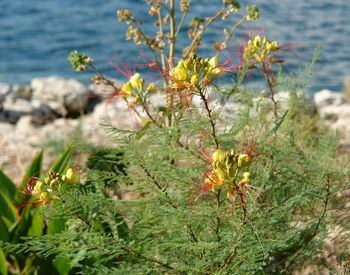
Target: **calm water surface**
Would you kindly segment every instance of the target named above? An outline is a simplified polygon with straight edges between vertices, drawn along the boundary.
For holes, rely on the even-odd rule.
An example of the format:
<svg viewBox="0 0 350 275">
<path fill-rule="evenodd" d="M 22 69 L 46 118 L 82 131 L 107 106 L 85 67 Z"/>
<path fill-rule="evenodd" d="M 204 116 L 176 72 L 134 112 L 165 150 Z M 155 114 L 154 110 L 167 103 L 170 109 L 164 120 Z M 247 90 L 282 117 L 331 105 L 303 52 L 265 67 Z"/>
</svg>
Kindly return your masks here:
<svg viewBox="0 0 350 275">
<path fill-rule="evenodd" d="M 99 68 L 109 76 L 123 81 L 123 77 L 107 62 L 117 53 L 124 60 L 134 61 L 140 49 L 130 42 L 124 41 L 126 28 L 125 24 L 117 22 L 116 10 L 128 8 L 132 9 L 135 16 L 144 19 L 145 32 L 153 33 L 152 20 L 148 16 L 147 6 L 143 0 L 106 0 L 102 1 L 90 0 L 0 0 L 0 82 L 27 84 L 34 77 L 57 75 L 76 78 L 88 84 L 89 73 L 78 74 L 72 70 L 66 56 L 75 49 L 93 57 Z M 299 50 L 299 59 L 291 55 L 286 55 L 291 61 L 287 63 L 287 70 L 293 72 L 311 60 L 315 46 L 320 42 L 322 51 L 308 90 L 311 93 L 324 88 L 341 91 L 344 77 L 350 74 L 350 0 L 249 0 L 241 2 L 242 6 L 249 4 L 256 4 L 261 10 L 261 18 L 252 24 L 247 24 L 236 33 L 236 37 L 232 39 L 229 48 L 234 49 L 239 45 L 239 39 L 248 32 L 263 29 L 265 34 L 272 40 L 277 40 L 282 44 L 293 42 L 301 42 L 304 48 Z M 210 16 L 217 7 L 222 5 L 220 0 L 192 0 L 191 10 L 195 16 Z M 211 48 L 212 43 L 223 38 L 222 31 L 222 24 L 218 23 L 208 30 L 200 55 L 207 56 L 216 54 Z M 189 43 L 185 29 L 178 39 L 181 48 Z M 243 10 L 226 23 L 228 28 L 243 14 Z M 253 81 L 259 89 L 264 87 L 258 75 Z"/>
</svg>

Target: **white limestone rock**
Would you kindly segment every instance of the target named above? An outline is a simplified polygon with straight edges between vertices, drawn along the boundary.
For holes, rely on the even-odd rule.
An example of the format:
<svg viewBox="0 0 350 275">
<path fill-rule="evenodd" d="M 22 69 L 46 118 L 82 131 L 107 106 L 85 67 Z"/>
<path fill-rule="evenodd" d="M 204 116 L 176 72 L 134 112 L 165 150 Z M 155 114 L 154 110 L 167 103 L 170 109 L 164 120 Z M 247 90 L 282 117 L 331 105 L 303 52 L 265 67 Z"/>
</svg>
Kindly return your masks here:
<svg viewBox="0 0 350 275">
<path fill-rule="evenodd" d="M 350 147 L 350 115 L 349 117 L 345 117 L 341 118 L 334 122 L 330 124 L 330 128 L 333 132 L 334 133 L 339 132 L 339 143 L 343 146 Z"/>
<path fill-rule="evenodd" d="M 32 113 L 31 111 L 32 119 L 32 123 L 36 125 L 42 125 L 47 123 L 57 118 L 57 113 L 53 111 L 51 107 L 47 104 L 37 99 L 33 99 L 31 102 L 32 108 Z"/>
<path fill-rule="evenodd" d="M 1 118 L 0 120 L 8 123 L 15 124 L 19 120 L 21 116 L 28 115 L 30 115 L 32 111 L 32 107 L 30 102 L 26 100 L 22 99 L 17 99 L 12 96 L 14 95 L 8 95 L 3 103 L 3 109 L 1 113 Z"/>
<path fill-rule="evenodd" d="M 16 98 L 11 94 L 12 95 L 8 95 L 3 103 L 3 106 L 4 110 L 12 111 L 16 111 L 20 112 L 24 114 L 30 114 L 32 110 L 32 107 L 30 102 L 24 99 Z"/>
<path fill-rule="evenodd" d="M 319 114 L 321 119 L 335 121 L 342 118 L 349 119 L 349 124 L 350 122 L 350 104 L 343 104 L 341 105 L 332 105 L 324 106 L 321 108 L 319 108 Z"/>
<path fill-rule="evenodd" d="M 24 86 L 16 84 L 16 85 L 13 86 L 12 90 L 15 98 L 19 98 L 29 100 L 31 99 L 32 91 L 31 87 L 28 85 L 24 85 Z"/>
<path fill-rule="evenodd" d="M 21 130 L 25 129 L 29 129 L 27 128 L 33 129 L 32 120 L 32 116 L 28 115 L 25 115 L 21 117 L 20 118 L 17 123 L 16 126 L 16 128 L 23 129 Z"/>
<path fill-rule="evenodd" d="M 340 93 L 333 92 L 329 90 L 325 89 L 315 93 L 314 96 L 314 102 L 317 109 L 321 108 L 324 106 L 332 105 L 337 106 L 341 105 L 343 102 L 343 95 Z"/>
<path fill-rule="evenodd" d="M 7 95 L 9 94 L 10 90 L 10 86 L 9 84 L 0 82 L 0 104 L 4 101 Z"/>
<path fill-rule="evenodd" d="M 350 105 L 350 76 L 347 76 L 344 81 L 343 90 L 343 96 L 344 102 L 349 103 Z"/>
<path fill-rule="evenodd" d="M 104 83 L 99 83 L 101 84 L 97 85 L 94 83 L 90 85 L 89 85 L 88 89 L 95 94 L 103 97 L 107 98 L 111 95 L 116 92 L 114 88 L 113 87 L 109 85 L 105 85 Z M 115 87 L 119 90 L 120 90 L 123 84 L 117 80 L 113 79 L 110 81 L 112 81 Z"/>
<path fill-rule="evenodd" d="M 67 80 L 60 77 L 54 76 L 44 78 L 34 78 L 31 82 L 31 87 L 33 91 L 33 98 L 38 99 L 42 101 L 48 105 L 62 116 L 78 114 L 82 112 L 86 108 L 87 104 L 87 90 L 83 84 L 74 79 L 69 79 Z"/>
</svg>

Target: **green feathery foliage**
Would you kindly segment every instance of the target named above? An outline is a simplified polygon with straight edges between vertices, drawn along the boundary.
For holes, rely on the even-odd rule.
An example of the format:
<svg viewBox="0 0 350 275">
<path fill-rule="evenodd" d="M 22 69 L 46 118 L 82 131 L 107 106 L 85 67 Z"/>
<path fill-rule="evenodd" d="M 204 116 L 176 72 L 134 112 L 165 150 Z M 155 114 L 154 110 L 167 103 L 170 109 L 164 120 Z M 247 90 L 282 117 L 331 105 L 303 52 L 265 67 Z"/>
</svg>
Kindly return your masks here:
<svg viewBox="0 0 350 275">
<path fill-rule="evenodd" d="M 210 58 L 200 58 L 195 53 L 199 46 L 204 32 L 212 22 L 236 12 L 240 6 L 236 1 L 224 0 L 222 9 L 209 18 L 193 18 L 188 32 L 192 43 L 182 51 L 184 58 L 174 63 L 175 45 L 179 31 L 189 10 L 190 1 L 180 1 L 180 9 L 183 15 L 180 22 L 176 21 L 174 1 L 148 1 L 151 16 L 158 16 L 159 32 L 155 38 L 149 37 L 141 30 L 142 22 L 135 19 L 130 10 L 117 11 L 119 20 L 128 24 L 127 38 L 149 47 L 154 61 L 142 65 L 157 72 L 164 85 L 160 88 L 156 82 L 146 83 L 139 73 L 133 72 L 120 60 L 121 68 L 112 64 L 129 79 L 120 90 L 94 66 L 91 58 L 75 51 L 68 57 L 76 71 L 92 69 L 95 74 L 92 79 L 95 83 L 113 87 L 112 99 L 123 100 L 142 125 L 131 129 L 119 129 L 108 123 L 103 124 L 115 146 L 111 148 L 91 148 L 85 167 L 68 169 L 68 158 L 56 165 L 45 178 L 36 177 L 29 193 L 43 206 L 43 221 L 56 226 L 45 234 L 23 237 L 19 243 L 1 242 L 1 249 L 7 253 L 32 253 L 53 262 L 60 274 L 289 274 L 309 264 L 329 268 L 321 255 L 329 231 L 336 225 L 348 229 L 342 220 L 347 214 L 334 210 L 343 203 L 336 196 L 348 187 L 348 171 L 338 161 L 337 138 L 329 135 L 312 114 L 312 109 L 298 81 L 287 81 L 280 72 L 275 78 L 277 64 L 284 63 L 279 50 L 288 47 L 258 35 L 252 37 L 224 62 L 218 61 L 219 52 L 225 49 L 236 28 L 241 24 L 259 18 L 259 9 L 255 6 L 246 6 L 247 14 L 229 31 L 225 30 L 225 41 L 213 45 L 218 54 Z M 260 93 L 259 97 L 243 88 L 242 84 L 248 70 L 256 70 L 264 76 L 270 94 Z M 233 79 L 232 87 L 218 88 L 215 80 L 225 73 L 232 73 Z M 311 68 L 317 57 L 319 52 L 301 77 L 307 80 L 311 75 Z M 162 96 L 164 102 L 153 104 L 156 93 Z M 281 94 L 286 82 L 289 92 Z"/>
</svg>

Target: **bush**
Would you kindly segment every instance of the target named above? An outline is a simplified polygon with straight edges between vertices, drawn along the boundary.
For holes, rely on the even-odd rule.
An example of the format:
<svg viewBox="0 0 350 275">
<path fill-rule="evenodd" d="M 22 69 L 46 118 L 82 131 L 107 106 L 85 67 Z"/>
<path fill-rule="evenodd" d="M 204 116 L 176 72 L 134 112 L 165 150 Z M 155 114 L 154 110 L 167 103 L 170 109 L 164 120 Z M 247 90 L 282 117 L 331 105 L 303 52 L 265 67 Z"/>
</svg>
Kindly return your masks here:
<svg viewBox="0 0 350 275">
<path fill-rule="evenodd" d="M 224 50 L 235 29 L 243 22 L 257 19 L 259 10 L 255 6 L 247 8 L 247 14 L 228 32 L 224 41 L 215 44 L 218 55 L 210 58 L 200 58 L 195 54 L 205 30 L 220 17 L 224 18 L 240 7 L 236 1 L 223 1 L 223 8 L 210 18 L 194 18 L 190 25 L 189 37 L 193 40 L 175 66 L 174 55 L 177 36 L 184 20 L 175 29 L 174 0 L 166 1 L 148 1 L 151 16 L 157 16 L 160 30 L 154 39 L 145 35 L 130 10 L 118 11 L 119 20 L 128 23 L 127 38 L 148 46 L 153 57 L 143 66 L 156 72 L 162 83 L 142 78 L 141 73 L 133 72 L 122 62 L 114 66 L 128 78 L 120 90 L 93 65 L 93 59 L 75 51 L 69 58 L 77 72 L 92 68 L 96 74 L 92 78 L 96 84 L 111 86 L 115 89 L 111 99 L 124 100 L 143 125 L 137 130 L 118 129 L 107 123 L 103 124 L 118 149 L 100 148 L 92 152 L 80 178 L 74 169 L 63 171 L 54 170 L 42 178 L 38 177 L 32 193 L 43 206 L 45 221 L 66 220 L 64 228 L 55 234 L 25 237 L 20 245 L 7 245 L 8 249 L 32 252 L 42 257 L 58 258 L 69 266 L 63 273 L 100 274 L 124 274 L 129 271 L 133 274 L 274 274 L 291 273 L 306 263 L 317 262 L 329 230 L 338 220 L 330 208 L 343 182 L 344 168 L 337 163 L 336 138 L 329 136 L 317 123 L 302 91 L 289 87 L 290 93 L 282 100 L 277 92 L 282 89 L 282 84 L 275 76 L 276 66 L 283 62 L 280 52 L 288 45 L 280 46 L 259 35 L 252 37 L 224 62 L 218 61 L 219 53 Z M 267 81 L 269 96 L 262 93 L 258 99 L 240 85 L 249 70 L 259 70 Z M 231 74 L 234 82 L 229 88 L 217 87 L 216 81 L 225 74 Z M 183 17 L 189 13 L 189 1 L 180 1 Z M 154 103 L 156 93 L 164 96 L 163 104 Z M 235 115 L 222 112 L 233 108 L 237 111 Z M 169 29 L 165 29 L 165 18 L 169 18 Z M 168 10 L 169 17 L 162 16 L 164 10 Z M 169 43 L 165 49 L 165 38 Z"/>
</svg>

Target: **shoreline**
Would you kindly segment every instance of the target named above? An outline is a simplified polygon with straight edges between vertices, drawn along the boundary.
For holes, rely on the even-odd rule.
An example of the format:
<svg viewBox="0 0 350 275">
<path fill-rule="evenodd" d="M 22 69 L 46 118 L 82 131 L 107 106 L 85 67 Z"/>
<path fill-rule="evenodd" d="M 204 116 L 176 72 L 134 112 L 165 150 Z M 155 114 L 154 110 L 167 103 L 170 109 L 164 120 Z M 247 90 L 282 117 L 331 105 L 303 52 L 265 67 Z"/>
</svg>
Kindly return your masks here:
<svg viewBox="0 0 350 275">
<path fill-rule="evenodd" d="M 89 143 L 97 145 L 109 143 L 109 139 L 103 127 L 99 126 L 101 121 L 107 121 L 116 127 L 128 129 L 137 129 L 141 127 L 141 123 L 130 112 L 123 101 L 118 100 L 110 102 L 107 109 L 105 101 L 100 95 L 104 93 L 112 93 L 110 89 L 92 85 L 87 88 L 75 79 L 65 79 L 55 76 L 45 78 L 38 78 L 33 80 L 30 86 L 18 86 L 10 93 L 10 85 L 0 83 L 0 167 L 10 177 L 16 177 L 23 174 L 30 162 L 41 147 L 49 147 L 49 144 L 59 143 L 64 144 L 74 135 L 80 135 L 81 139 Z M 343 93 L 338 93 L 327 90 L 321 90 L 314 95 L 312 100 L 315 112 L 319 117 L 329 128 L 331 135 L 339 131 L 339 147 L 346 151 L 350 150 L 350 77 L 346 85 Z M 223 110 L 224 115 L 232 118 L 238 114 L 240 104 L 231 101 Z M 48 151 L 44 159 L 44 168 L 57 157 Z M 281 92 L 276 95 L 281 103 L 290 97 L 288 92 Z M 155 105 L 159 105 L 161 101 L 159 95 L 154 95 L 152 101 Z M 120 87 L 121 83 L 116 82 L 116 86 Z M 263 99 L 269 101 L 268 97 Z M 257 96 L 256 100 L 261 100 Z M 193 103 L 196 104 L 195 97 Z M 217 100 L 213 97 L 213 101 Z"/>
</svg>

